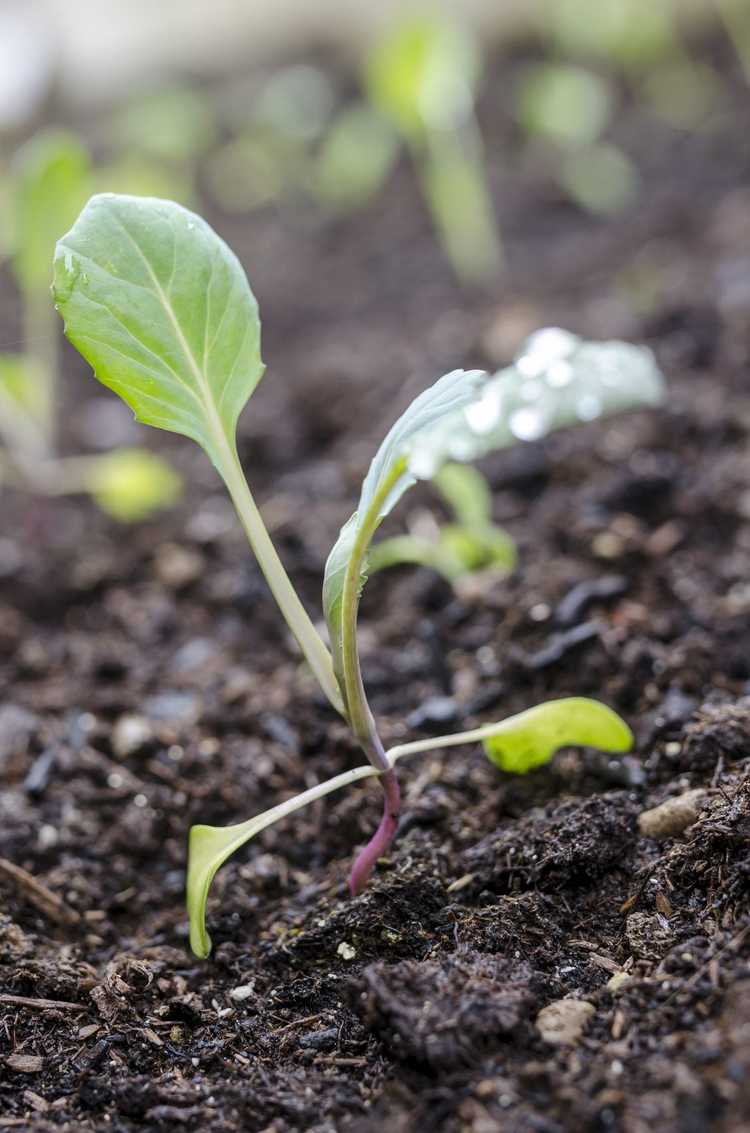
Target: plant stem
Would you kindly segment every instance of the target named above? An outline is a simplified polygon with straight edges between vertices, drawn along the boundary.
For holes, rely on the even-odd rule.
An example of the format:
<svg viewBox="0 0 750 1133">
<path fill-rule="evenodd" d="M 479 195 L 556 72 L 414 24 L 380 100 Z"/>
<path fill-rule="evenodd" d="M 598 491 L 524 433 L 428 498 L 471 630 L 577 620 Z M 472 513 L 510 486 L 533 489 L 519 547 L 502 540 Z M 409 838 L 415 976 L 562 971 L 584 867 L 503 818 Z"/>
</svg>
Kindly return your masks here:
<svg viewBox="0 0 750 1133">
<path fill-rule="evenodd" d="M 404 459 L 397 461 L 378 489 L 358 530 L 346 570 L 342 596 L 341 616 L 342 622 L 342 663 L 347 706 L 351 727 L 371 763 L 382 772 L 381 781 L 384 793 L 383 817 L 376 833 L 355 859 L 349 882 L 352 895 L 358 894 L 366 886 L 375 863 L 388 849 L 396 833 L 401 803 L 399 786 L 394 770 L 390 766 L 377 730 L 363 685 L 357 637 L 357 618 L 361 586 L 361 576 L 368 548 L 381 519 L 383 505 L 405 472 L 406 464 Z"/>
<path fill-rule="evenodd" d="M 343 702 L 334 673 L 330 654 L 303 606 L 284 568 L 262 520 L 241 467 L 236 450 L 231 448 L 221 433 L 222 443 L 220 469 L 246 535 L 279 608 L 328 700 L 341 715 L 346 716 Z"/>
<path fill-rule="evenodd" d="M 429 130 L 425 150 L 416 154 L 416 161 L 427 203 L 441 242 L 459 281 L 463 284 L 480 283 L 497 273 L 503 266 L 502 246 L 481 154 L 481 137 L 473 116 L 460 129 L 441 130 L 436 128 Z"/>
</svg>

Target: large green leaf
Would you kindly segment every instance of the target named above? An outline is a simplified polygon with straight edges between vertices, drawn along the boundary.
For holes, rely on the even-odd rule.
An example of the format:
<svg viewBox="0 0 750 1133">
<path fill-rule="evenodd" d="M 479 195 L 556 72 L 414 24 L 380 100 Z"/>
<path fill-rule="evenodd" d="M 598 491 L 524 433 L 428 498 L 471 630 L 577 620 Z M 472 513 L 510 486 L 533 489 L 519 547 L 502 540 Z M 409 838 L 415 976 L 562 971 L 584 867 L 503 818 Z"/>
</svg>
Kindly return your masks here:
<svg viewBox="0 0 750 1133">
<path fill-rule="evenodd" d="M 18 151 L 14 161 L 13 171 L 15 207 L 13 242 L 14 251 L 13 266 L 20 287 L 27 297 L 42 294 L 48 303 L 47 292 L 50 282 L 50 264 L 56 241 L 72 223 L 90 191 L 90 163 L 87 151 L 75 136 L 61 131 L 39 134 Z"/>
<path fill-rule="evenodd" d="M 98 379 L 128 402 L 139 421 L 186 435 L 200 443 L 220 470 L 233 446 L 237 418 L 262 375 L 259 310 L 237 257 L 203 219 L 177 204 L 157 199 L 101 194 L 92 198 L 69 233 L 57 243 L 53 289 L 56 306 L 65 320 L 66 335 L 93 367 Z"/>
<path fill-rule="evenodd" d="M 658 404 L 663 396 L 664 382 L 650 349 L 621 342 L 588 342 L 557 327 L 538 331 L 525 342 L 512 365 L 489 377 L 481 371 L 452 371 L 414 400 L 384 439 L 365 478 L 357 511 L 343 528 L 326 564 L 323 599 L 337 675 L 343 684 L 340 663 L 342 628 L 342 600 L 344 583 L 354 548 L 363 532 L 371 534 L 404 493 L 416 480 L 431 480 L 447 461 L 469 461 L 521 441 L 538 440 L 559 427 L 589 421 L 617 411 Z M 366 578 L 366 563 L 359 581 L 360 590 Z"/>
</svg>

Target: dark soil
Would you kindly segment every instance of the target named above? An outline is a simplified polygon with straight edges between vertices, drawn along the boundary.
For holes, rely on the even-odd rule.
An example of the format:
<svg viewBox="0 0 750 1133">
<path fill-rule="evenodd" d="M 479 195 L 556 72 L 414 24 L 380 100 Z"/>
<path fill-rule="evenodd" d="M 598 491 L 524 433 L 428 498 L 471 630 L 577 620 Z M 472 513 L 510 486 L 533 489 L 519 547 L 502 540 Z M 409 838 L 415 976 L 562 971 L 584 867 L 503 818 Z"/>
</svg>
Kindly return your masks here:
<svg viewBox="0 0 750 1133">
<path fill-rule="evenodd" d="M 183 506 L 156 521 L 123 531 L 83 501 L 33 501 L 6 493 L 0 542 L 0 778 L 0 1127 L 28 1130 L 377 1131 L 736 1133 L 750 1128 L 750 287 L 750 97 L 726 51 L 727 107 L 701 132 L 672 131 L 626 100 L 616 135 L 640 164 L 645 187 L 637 207 L 612 221 L 593 220 L 565 201 L 535 161 L 521 161 L 500 82 L 488 90 L 485 123 L 509 264 L 508 278 L 478 294 L 459 293 L 441 259 L 407 166 L 365 214 L 332 222 L 306 205 L 215 222 L 245 260 L 264 314 L 267 375 L 243 421 L 242 457 L 289 570 L 311 608 L 317 608 L 321 566 L 381 434 L 417 391 L 453 366 L 504 363 L 528 329 L 556 322 L 595 338 L 620 336 L 651 343 L 670 379 L 667 408 L 573 431 L 490 458 L 483 467 L 495 490 L 496 516 L 519 543 L 520 567 L 508 581 L 482 580 L 458 596 L 428 571 L 393 571 L 370 582 L 361 619 L 365 677 L 386 740 L 479 724 L 562 694 L 596 695 L 622 712 L 637 732 L 637 750 L 624 760 L 571 751 L 524 779 L 501 776 L 476 749 L 425 756 L 402 766 L 406 816 L 392 853 L 362 897 L 349 899 L 345 882 L 352 851 L 370 835 L 381 805 L 373 783 L 353 787 L 268 830 L 219 873 L 209 911 L 215 952 L 205 964 L 189 955 L 183 900 L 186 835 L 192 821 L 235 822 L 362 760 L 303 670 L 207 461 L 185 441 L 149 434 L 175 460 L 191 486 Z M 72 451 L 99 432 L 126 437 L 130 426 L 67 350 L 67 440 Z M 660 842 L 639 832 L 639 814 L 692 788 L 705 788 L 691 826 Z M 545 1041 L 536 1022 L 540 1010 L 565 996 L 591 1005 L 586 1031 L 568 1046 Z M 4 273 L 2 346 L 18 339 L 17 300 Z M 392 523 L 396 530 L 410 510 L 436 505 L 426 490 L 412 494 Z"/>
</svg>

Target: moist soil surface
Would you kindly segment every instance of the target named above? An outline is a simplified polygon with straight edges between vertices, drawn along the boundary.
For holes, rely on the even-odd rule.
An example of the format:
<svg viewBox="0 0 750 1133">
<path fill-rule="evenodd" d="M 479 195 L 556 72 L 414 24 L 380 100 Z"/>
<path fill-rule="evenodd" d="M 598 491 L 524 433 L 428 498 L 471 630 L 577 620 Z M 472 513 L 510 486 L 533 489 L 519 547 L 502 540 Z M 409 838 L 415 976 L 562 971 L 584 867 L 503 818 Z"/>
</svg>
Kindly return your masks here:
<svg viewBox="0 0 750 1133">
<path fill-rule="evenodd" d="M 381 435 L 418 390 L 454 366 L 505 364 L 528 330 L 555 323 L 595 338 L 622 337 L 651 344 L 670 380 L 666 407 L 572 430 L 485 461 L 497 518 L 519 544 L 519 566 L 510 578 L 478 577 L 456 591 L 427 570 L 398 569 L 374 577 L 362 603 L 362 651 L 366 683 L 386 743 L 470 727 L 566 694 L 594 695 L 621 711 L 636 733 L 634 753 L 623 758 L 570 750 L 525 778 L 499 774 L 475 748 L 423 755 L 400 765 L 406 807 L 397 841 L 361 897 L 347 895 L 347 866 L 378 820 L 380 801 L 373 781 L 339 792 L 263 833 L 218 873 L 208 915 L 215 950 L 205 963 L 190 956 L 182 895 L 189 824 L 235 822 L 362 761 L 355 745 L 302 666 L 210 466 L 187 441 L 149 432 L 146 441 L 171 457 L 189 485 L 178 508 L 138 527 L 120 528 L 83 499 L 39 500 L 4 494 L 0 602 L 0 1127 L 28 1130 L 375 1131 L 732 1131 L 750 1129 L 750 192 L 749 96 L 727 50 L 721 58 L 726 103 L 701 130 L 681 131 L 660 123 L 625 92 L 614 136 L 638 162 L 643 184 L 638 204 L 613 219 L 593 219 L 564 198 L 538 154 L 523 156 L 498 83 L 490 87 L 482 117 L 506 249 L 507 275 L 477 292 L 459 291 L 444 264 L 406 162 L 376 202 L 354 217 L 327 219 L 305 201 L 234 220 L 202 206 L 245 262 L 263 311 L 267 373 L 241 423 L 241 457 L 284 559 L 309 608 L 318 610 L 321 567 Z M 64 438 L 67 450 L 144 438 L 66 348 Z M 18 340 L 18 304 L 7 271 L 2 275 L 2 346 Z M 405 499 L 388 530 L 439 506 L 427 488 Z M 691 791 L 676 808 L 640 816 Z"/>
</svg>

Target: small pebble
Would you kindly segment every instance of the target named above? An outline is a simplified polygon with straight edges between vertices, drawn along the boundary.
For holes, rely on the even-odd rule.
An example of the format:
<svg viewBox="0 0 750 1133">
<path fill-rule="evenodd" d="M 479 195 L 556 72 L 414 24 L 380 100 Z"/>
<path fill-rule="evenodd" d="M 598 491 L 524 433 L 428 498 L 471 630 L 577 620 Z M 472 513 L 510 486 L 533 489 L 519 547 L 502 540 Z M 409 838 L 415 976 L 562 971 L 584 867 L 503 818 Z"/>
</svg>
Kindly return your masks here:
<svg viewBox="0 0 750 1133">
<path fill-rule="evenodd" d="M 164 586 L 173 590 L 179 590 L 196 581 L 202 575 L 205 565 L 205 561 L 203 556 L 200 552 L 171 543 L 166 543 L 160 547 L 156 557 L 155 568 L 157 576 Z"/>
<path fill-rule="evenodd" d="M 704 789 L 694 789 L 676 797 L 670 798 L 658 806 L 642 812 L 637 820 L 641 835 L 658 840 L 662 840 L 680 835 L 697 820 L 702 804 L 708 795 Z"/>
<path fill-rule="evenodd" d="M 111 742 L 114 753 L 120 758 L 124 759 L 143 750 L 153 740 L 153 730 L 151 725 L 145 717 L 135 714 L 126 714 L 119 717 L 112 730 Z"/>
<path fill-rule="evenodd" d="M 229 997 L 235 1002 L 243 1002 L 255 995 L 254 983 L 250 983 L 248 984 L 238 986 L 230 990 Z"/>
<path fill-rule="evenodd" d="M 549 1004 L 540 1011 L 536 1020 L 536 1026 L 544 1041 L 554 1045 L 573 1045 L 579 1040 L 595 1013 L 595 1007 L 588 1000 L 560 999 Z"/>
</svg>

